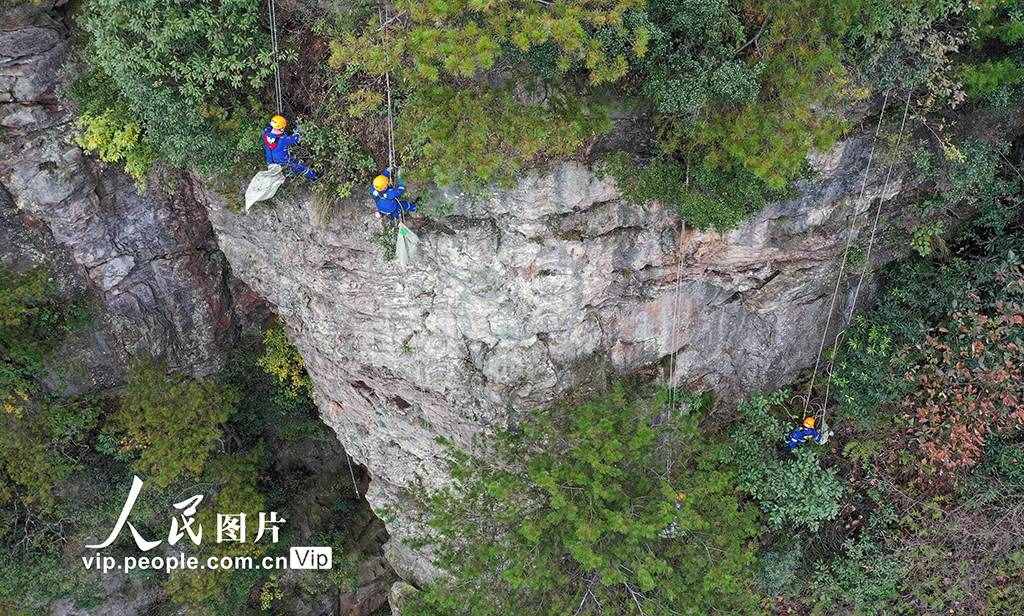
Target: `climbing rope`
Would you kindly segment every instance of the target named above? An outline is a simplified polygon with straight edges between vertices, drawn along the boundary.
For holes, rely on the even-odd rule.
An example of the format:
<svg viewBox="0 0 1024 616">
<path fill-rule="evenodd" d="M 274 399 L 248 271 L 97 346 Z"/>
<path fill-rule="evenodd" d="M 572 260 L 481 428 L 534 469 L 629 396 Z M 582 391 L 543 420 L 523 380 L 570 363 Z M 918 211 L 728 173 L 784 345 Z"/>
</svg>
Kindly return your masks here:
<svg viewBox="0 0 1024 616">
<path fill-rule="evenodd" d="M 386 95 L 387 113 L 387 145 L 388 165 L 397 186 L 399 180 L 399 170 L 397 166 L 394 133 L 394 116 L 392 92 L 390 77 L 390 70 L 384 73 L 384 83 Z M 401 14 L 388 18 L 386 4 L 378 7 L 378 14 L 381 25 L 379 29 L 382 46 L 386 44 L 385 27 Z M 400 224 L 404 224 L 404 208 L 399 200 L 398 214 Z"/>
<path fill-rule="evenodd" d="M 831 323 L 853 242 L 856 236 L 856 230 L 859 214 L 855 214 L 852 220 L 841 264 L 831 302 L 829 313 L 804 403 L 804 414 L 807 414 L 817 374 L 824 351 Z M 847 322 L 852 318 L 867 271 L 870 265 L 870 259 L 877 232 L 883 200 L 891 181 L 898 160 L 894 159 L 889 166 L 880 196 L 876 205 L 871 231 L 865 255 L 865 268 L 861 273 L 848 309 Z M 832 343 L 831 361 L 826 378 L 826 389 L 823 404 L 818 414 L 820 425 L 824 428 L 827 415 L 828 404 L 835 367 L 835 361 L 842 332 L 837 332 Z M 864 176 L 858 201 L 862 200 L 865 193 L 869 174 L 889 97 L 887 91 L 883 104 Z M 908 92 L 906 102 L 896 143 L 897 150 L 903 139 L 910 106 L 911 93 Z"/>
<path fill-rule="evenodd" d="M 387 134 L 388 166 L 397 173 L 394 139 L 394 121 L 392 91 L 390 80 L 390 70 L 384 73 L 384 82 L 386 94 L 387 112 Z M 386 39 L 385 26 L 391 21 L 388 18 L 386 5 L 380 5 L 378 9 L 379 20 L 382 25 L 379 29 L 382 46 L 386 46 Z"/>
<path fill-rule="evenodd" d="M 673 341 L 678 322 L 678 303 L 681 287 L 681 268 L 683 260 L 681 246 L 677 248 L 680 254 L 677 262 L 674 295 L 672 298 L 672 313 L 668 335 L 669 344 Z M 677 397 L 675 391 L 675 374 L 677 365 L 676 356 L 677 351 L 673 350 L 670 355 L 669 360 L 669 376 L 668 381 L 670 414 L 676 410 L 677 402 Z M 680 242 L 685 231 L 685 220 L 680 223 L 680 231 L 679 236 Z"/>
<path fill-rule="evenodd" d="M 276 16 L 276 9 L 275 0 L 268 0 L 268 7 L 273 55 L 275 98 L 276 110 L 278 115 L 283 114 L 283 101 L 280 69 L 278 31 Z"/>
<path fill-rule="evenodd" d="M 876 205 L 874 217 L 865 256 L 865 266 L 861 272 L 848 309 L 847 322 L 852 320 L 862 286 L 870 266 L 873 246 L 875 241 L 882 207 L 882 202 L 891 182 L 897 161 L 895 156 L 889 166 L 883 186 L 882 192 Z M 829 396 L 835 368 L 835 361 L 841 336 L 838 332 L 833 343 L 831 356 L 833 360 L 830 365 L 826 381 L 826 387 L 824 401 L 821 414 L 821 421 L 825 422 Z M 908 92 L 900 128 L 895 145 L 897 152 L 903 140 L 909 111 L 911 94 Z"/>
<path fill-rule="evenodd" d="M 849 255 L 856 232 L 856 225 L 859 218 L 859 213 L 855 212 L 848 233 L 840 268 L 832 296 L 826 324 L 824 330 L 804 402 L 803 414 L 807 417 L 811 398 L 827 339 Z M 882 107 L 872 142 L 872 146 L 869 155 L 857 201 L 858 203 L 863 199 L 872 165 L 877 144 L 889 98 L 890 92 L 886 91 Z"/>
<path fill-rule="evenodd" d="M 385 73 L 385 82 L 387 102 L 387 123 L 388 145 L 388 153 L 389 167 L 397 170 L 396 165 L 396 158 L 394 140 L 394 124 L 392 94 L 390 80 L 390 72 Z"/>
<path fill-rule="evenodd" d="M 345 456 L 352 483 L 354 490 L 355 495 L 357 498 L 361 496 L 360 490 L 356 480 L 352 466 L 351 457 L 346 451 Z"/>
</svg>

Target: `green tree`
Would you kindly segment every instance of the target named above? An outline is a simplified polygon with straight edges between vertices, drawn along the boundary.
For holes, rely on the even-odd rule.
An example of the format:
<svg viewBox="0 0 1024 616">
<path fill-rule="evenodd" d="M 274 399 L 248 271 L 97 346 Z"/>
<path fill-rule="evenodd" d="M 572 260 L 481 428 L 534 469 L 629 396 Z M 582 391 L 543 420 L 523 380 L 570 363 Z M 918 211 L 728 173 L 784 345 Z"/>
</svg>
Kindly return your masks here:
<svg viewBox="0 0 1024 616">
<path fill-rule="evenodd" d="M 803 527 L 815 532 L 823 522 L 836 518 L 844 486 L 834 469 L 823 469 L 814 447 L 801 447 L 791 456 L 781 457 L 778 450 L 788 430 L 786 424 L 773 416 L 769 410 L 785 401 L 785 392 L 776 392 L 772 394 L 755 396 L 740 405 L 741 420 L 732 433 L 732 450 L 728 455 L 736 460 L 738 482 L 743 491 L 749 494 L 761 508 L 771 526 L 777 529 L 789 527 Z"/>
<path fill-rule="evenodd" d="M 119 437 L 122 451 L 139 455 L 134 467 L 163 488 L 185 473 L 198 477 L 221 433 L 221 427 L 234 411 L 238 396 L 236 391 L 209 380 L 195 380 L 168 373 L 164 367 L 152 362 L 143 362 L 133 367 L 122 395 L 121 406 L 111 419 L 109 430 Z"/>
<path fill-rule="evenodd" d="M 755 561 L 748 544 L 758 531 L 755 512 L 740 503 L 730 466 L 719 463 L 719 447 L 698 430 L 698 416 L 669 412 L 662 398 L 651 400 L 620 385 L 604 396 L 573 406 L 561 406 L 531 415 L 520 429 L 501 436 L 496 454 L 477 458 L 453 450 L 452 469 L 457 485 L 430 496 L 430 537 L 442 566 L 453 576 L 426 589 L 409 609 L 408 614 L 672 614 L 677 613 L 744 614 L 762 613 L 752 586 Z"/>
<path fill-rule="evenodd" d="M 85 61 L 111 83 L 119 104 L 102 111 L 91 110 L 84 119 L 90 123 L 83 139 L 113 160 L 118 157 L 110 149 L 119 146 L 109 130 L 100 135 L 91 134 L 88 129 L 100 130 L 92 125 L 104 119 L 122 127 L 110 126 L 123 142 L 133 123 L 141 133 L 143 150 L 127 161 L 135 169 L 139 163 L 134 159 L 150 148 L 173 165 L 208 171 L 223 169 L 237 159 L 240 152 L 253 152 L 251 142 L 260 125 L 258 97 L 267 82 L 273 67 L 268 35 L 261 27 L 263 5 L 245 0 L 164 1 L 160 0 L 87 0 L 82 6 L 81 24 L 90 36 Z"/>
</svg>

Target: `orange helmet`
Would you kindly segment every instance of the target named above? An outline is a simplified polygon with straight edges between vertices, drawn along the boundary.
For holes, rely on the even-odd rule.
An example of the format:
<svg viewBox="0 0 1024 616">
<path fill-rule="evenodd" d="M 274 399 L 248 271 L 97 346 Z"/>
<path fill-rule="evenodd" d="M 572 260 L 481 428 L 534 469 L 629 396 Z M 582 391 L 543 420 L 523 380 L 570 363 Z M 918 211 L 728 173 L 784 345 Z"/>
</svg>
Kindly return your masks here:
<svg viewBox="0 0 1024 616">
<path fill-rule="evenodd" d="M 808 416 L 810 417 L 805 417 L 802 423 L 805 428 L 815 428 L 816 424 L 816 418 L 812 416 Z"/>
</svg>

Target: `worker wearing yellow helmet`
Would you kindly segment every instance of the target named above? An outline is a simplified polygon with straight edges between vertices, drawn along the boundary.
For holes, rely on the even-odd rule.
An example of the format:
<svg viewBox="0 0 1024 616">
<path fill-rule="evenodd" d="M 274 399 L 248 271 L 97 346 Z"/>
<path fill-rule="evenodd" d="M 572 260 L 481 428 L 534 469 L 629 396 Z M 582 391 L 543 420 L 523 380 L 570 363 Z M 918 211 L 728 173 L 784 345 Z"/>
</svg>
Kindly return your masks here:
<svg viewBox="0 0 1024 616">
<path fill-rule="evenodd" d="M 808 416 L 803 419 L 801 426 L 791 431 L 787 437 L 784 448 L 788 451 L 793 451 L 805 443 L 812 442 L 820 444 L 824 441 L 821 432 L 816 428 L 817 422 L 816 417 Z"/>
<path fill-rule="evenodd" d="M 390 167 L 374 178 L 370 192 L 376 204 L 379 216 L 386 216 L 393 220 L 398 220 L 403 214 L 415 212 L 417 208 L 415 204 L 399 198 L 405 193 L 406 188 Z"/>
<path fill-rule="evenodd" d="M 317 173 L 292 156 L 289 148 L 301 142 L 301 136 L 297 130 L 288 135 L 285 131 L 288 125 L 287 119 L 281 115 L 274 115 L 270 120 L 269 125 L 264 129 L 262 137 L 266 163 L 280 165 L 295 175 L 301 176 L 315 182 L 318 178 Z"/>
</svg>

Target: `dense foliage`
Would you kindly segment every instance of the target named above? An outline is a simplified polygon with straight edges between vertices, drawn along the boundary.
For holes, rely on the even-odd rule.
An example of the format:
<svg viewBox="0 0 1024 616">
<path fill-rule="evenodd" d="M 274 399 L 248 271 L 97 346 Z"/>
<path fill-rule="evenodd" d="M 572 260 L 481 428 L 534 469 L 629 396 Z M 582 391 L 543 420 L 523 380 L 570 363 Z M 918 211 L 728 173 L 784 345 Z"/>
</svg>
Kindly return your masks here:
<svg viewBox="0 0 1024 616">
<path fill-rule="evenodd" d="M 50 392 L 45 384 L 50 372 L 62 368 L 51 355 L 86 315 L 82 302 L 65 297 L 42 270 L 21 274 L 3 271 L 0 277 L 0 389 L 4 402 L 0 425 L 0 546 L 6 558 L 0 577 L 0 612 L 19 616 L 44 612 L 54 600 L 68 599 L 81 609 L 92 608 L 105 598 L 103 581 L 97 571 L 84 569 L 79 557 L 85 546 L 104 539 L 119 514 L 133 473 L 146 481 L 129 520 L 145 539 L 167 539 L 170 504 L 193 494 L 205 495 L 196 519 L 206 530 L 207 538 L 194 555 L 286 555 L 288 545 L 334 545 L 335 570 L 326 572 L 305 572 L 288 580 L 288 600 L 304 600 L 336 588 L 350 588 L 353 569 L 348 562 L 368 546 L 377 527 L 345 469 L 345 456 L 332 433 L 320 421 L 304 384 L 309 382 L 300 364 L 291 366 L 287 384 L 259 367 L 279 365 L 280 358 L 298 357 L 276 329 L 268 332 L 265 349 L 239 349 L 238 360 L 217 378 L 193 379 L 169 372 L 157 362 L 140 362 L 131 370 L 123 390 L 67 399 Z M 182 610 L 192 614 L 253 614 L 273 608 L 286 599 L 280 585 L 261 601 L 252 598 L 273 581 L 272 571 L 181 572 L 167 579 L 163 573 L 135 572 L 130 575 L 146 585 L 164 584 L 169 597 L 168 610 Z M 283 527 L 279 543 L 218 544 L 212 541 L 216 513 L 273 511 L 286 520 L 303 520 Z M 105 553 L 117 557 L 140 554 L 126 531 Z"/>
<path fill-rule="evenodd" d="M 111 431 L 119 441 L 122 452 L 129 454 L 140 453 L 134 469 L 140 474 L 151 478 L 159 487 L 165 487 L 186 473 L 196 477 L 201 473 L 211 450 L 221 436 L 222 425 L 236 409 L 237 393 L 216 383 L 177 377 L 167 372 L 166 368 L 154 363 L 143 363 L 134 368 L 121 397 L 121 406 L 111 419 Z"/>
<path fill-rule="evenodd" d="M 739 502 L 733 470 L 720 460 L 720 446 L 701 434 L 697 409 L 691 414 L 669 413 L 664 399 L 641 398 L 621 385 L 606 395 L 575 406 L 558 407 L 531 417 L 519 430 L 503 436 L 497 454 L 479 458 L 455 452 L 452 462 L 456 487 L 432 494 L 429 524 L 440 561 L 454 576 L 421 593 L 409 614 L 656 614 L 687 613 L 755 614 L 761 612 L 753 590 L 750 542 L 757 529 L 755 514 Z"/>
<path fill-rule="evenodd" d="M 166 2 L 155 0 L 87 0 L 82 7 L 82 25 L 90 36 L 84 57 L 94 71 L 86 76 L 91 82 L 75 89 L 87 113 L 80 119 L 86 129 L 81 142 L 108 160 L 126 159 L 132 170 L 140 174 L 152 151 L 171 164 L 206 171 L 218 170 L 238 158 L 240 151 L 248 150 L 263 121 L 257 95 L 272 71 L 272 56 L 261 27 L 262 6 L 243 0 L 226 0 L 215 2 Z"/>
<path fill-rule="evenodd" d="M 765 514 L 769 527 L 776 529 L 802 527 L 816 532 L 823 522 L 834 519 L 839 511 L 839 502 L 843 489 L 835 470 L 822 468 L 818 452 L 809 447 L 800 448 L 793 455 L 779 456 L 779 446 L 791 427 L 770 414 L 771 407 L 781 405 L 785 399 L 785 391 L 766 396 L 757 396 L 740 405 L 740 423 L 733 433 L 730 453 L 739 469 L 738 478 L 741 488 L 755 501 Z"/>
<path fill-rule="evenodd" d="M 884 274 L 884 290 L 875 309 L 858 319 L 844 339 L 836 364 L 834 422 L 837 434 L 824 453 L 845 484 L 838 518 L 813 537 L 801 538 L 807 547 L 790 558 L 773 557 L 772 579 L 809 580 L 774 592 L 781 606 L 801 605 L 819 614 L 1017 614 L 1022 561 L 1024 557 L 1024 516 L 1021 511 L 1024 423 L 1021 411 L 1021 347 L 1024 328 L 1020 179 L 1000 145 L 971 143 L 948 149 L 947 159 L 933 164 L 936 192 L 922 196 L 929 211 L 958 211 L 970 218 L 943 240 L 943 250 L 893 266 Z M 787 538 L 772 538 L 767 554 L 787 554 Z"/>
<path fill-rule="evenodd" d="M 890 3 L 879 0 L 740 2 L 733 0 L 575 0 L 554 3 L 519 0 L 500 3 L 397 1 L 393 3 L 327 3 L 297 0 L 278 13 L 286 112 L 302 126 L 306 139 L 295 154 L 321 172 L 324 180 L 315 186 L 318 216 L 326 221 L 338 200 L 357 193 L 376 169 L 387 165 L 388 100 L 395 113 L 398 161 L 408 179 L 476 190 L 494 182 L 511 183 L 529 167 L 552 160 L 605 151 L 604 135 L 630 125 L 629 153 L 616 154 L 615 176 L 635 201 L 657 201 L 678 209 L 688 223 L 701 228 L 729 229 L 805 172 L 808 151 L 829 148 L 848 126 L 844 116 L 857 100 L 882 92 L 910 92 L 917 110 L 938 112 L 973 100 L 1009 110 L 1024 92 L 1019 45 L 1024 29 L 1018 0 Z M 259 159 L 257 132 L 269 110 L 272 59 L 262 6 L 247 2 L 86 0 L 80 8 L 89 43 L 82 59 L 89 69 L 71 93 L 80 105 L 81 144 L 107 162 L 122 164 L 139 182 L 157 159 L 209 172 L 244 172 Z M 938 230 L 921 227 L 914 245 L 926 254 Z"/>
</svg>

